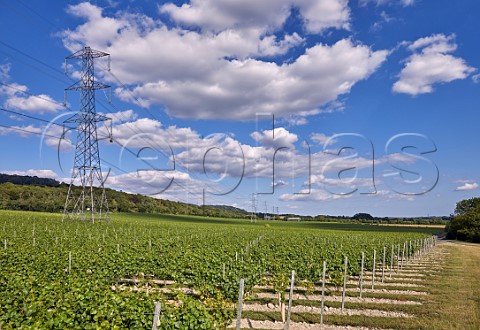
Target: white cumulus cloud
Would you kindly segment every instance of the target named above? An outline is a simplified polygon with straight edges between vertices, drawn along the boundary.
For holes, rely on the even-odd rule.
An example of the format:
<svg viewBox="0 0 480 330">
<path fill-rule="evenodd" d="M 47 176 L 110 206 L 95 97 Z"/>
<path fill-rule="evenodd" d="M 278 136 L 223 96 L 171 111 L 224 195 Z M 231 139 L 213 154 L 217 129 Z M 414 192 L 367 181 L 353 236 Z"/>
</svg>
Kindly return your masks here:
<svg viewBox="0 0 480 330">
<path fill-rule="evenodd" d="M 450 55 L 458 48 L 454 41 L 455 35 L 446 36 L 443 34 L 437 34 L 431 36 L 419 39 L 409 45 L 408 49 L 414 52 L 406 61 L 405 67 L 400 71 L 399 79 L 393 86 L 393 92 L 415 95 L 433 92 L 435 84 L 442 83 L 447 83 L 455 80 L 467 78 L 475 69 L 467 65 L 464 59 Z"/>
<path fill-rule="evenodd" d="M 465 191 L 477 189 L 479 186 L 479 184 L 475 182 L 471 183 L 466 183 L 462 185 L 457 187 L 455 190 L 460 191 Z"/>
<path fill-rule="evenodd" d="M 306 29 L 312 33 L 320 33 L 329 28 L 347 28 L 349 21 L 349 8 L 346 0 L 336 0 L 308 1 L 304 0 L 246 1 L 211 1 L 193 1 L 180 7 L 172 4 L 161 5 L 159 10 L 170 17 L 177 25 L 167 26 L 161 21 L 145 15 L 119 12 L 107 17 L 99 7 L 86 3 L 70 6 L 68 12 L 84 19 L 84 23 L 71 30 L 64 31 L 62 35 L 65 46 L 73 51 L 85 44 L 111 54 L 113 72 L 128 88 L 117 88 L 116 93 L 123 100 L 139 104 L 146 107 L 162 104 L 169 115 L 180 118 L 240 120 L 253 120 L 257 112 L 273 113 L 280 117 L 299 116 L 303 117 L 323 112 L 323 108 L 341 96 L 349 93 L 354 85 L 374 73 L 386 59 L 388 52 L 384 50 L 375 51 L 368 46 L 344 38 L 332 44 L 317 44 L 307 48 L 304 44 L 304 37 L 295 33 L 280 36 L 276 34 L 282 27 L 292 7 L 297 7 Z M 268 57 L 285 54 L 294 47 L 303 47 L 300 55 L 282 63 L 271 62 Z M 112 83 L 117 83 L 109 74 L 105 74 L 105 79 Z"/>
<path fill-rule="evenodd" d="M 195 26 L 216 32 L 228 29 L 247 29 L 256 28 L 263 33 L 280 28 L 289 16 L 292 7 L 298 8 L 308 32 L 317 33 L 329 28 L 348 28 L 350 16 L 347 0 L 319 0 L 315 1 L 307 0 L 232 0 L 228 1 L 216 0 L 193 0 L 180 6 L 170 3 L 158 7 L 162 13 L 168 13 L 176 22 L 188 26 Z"/>
<path fill-rule="evenodd" d="M 61 104 L 57 102 L 49 96 L 44 94 L 24 96 L 17 93 L 8 98 L 4 103 L 4 107 L 10 109 L 27 111 L 27 112 L 43 114 L 44 113 L 54 113 L 64 108 Z"/>
<path fill-rule="evenodd" d="M 389 5 L 400 5 L 405 7 L 410 6 L 414 4 L 416 0 L 360 0 L 359 2 L 361 6 L 364 6 L 370 3 L 374 3 L 376 6 Z"/>
<path fill-rule="evenodd" d="M 9 63 L 0 64 L 0 97 L 5 97 L 3 104 L 4 107 L 10 110 L 20 110 L 29 112 L 42 114 L 45 113 L 54 113 L 64 108 L 62 104 L 56 101 L 48 95 L 42 94 L 35 95 L 28 92 L 28 87 L 14 82 L 9 83 L 11 64 Z"/>
</svg>

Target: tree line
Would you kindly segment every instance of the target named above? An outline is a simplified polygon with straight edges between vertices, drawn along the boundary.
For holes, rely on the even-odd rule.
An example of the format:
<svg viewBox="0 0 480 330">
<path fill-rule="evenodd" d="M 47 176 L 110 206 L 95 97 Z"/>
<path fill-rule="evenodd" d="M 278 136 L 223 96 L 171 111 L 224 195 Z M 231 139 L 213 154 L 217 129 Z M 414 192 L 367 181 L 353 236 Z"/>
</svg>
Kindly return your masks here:
<svg viewBox="0 0 480 330">
<path fill-rule="evenodd" d="M 62 184 L 55 179 L 47 178 L 40 178 L 36 176 L 30 176 L 14 175 L 16 174 L 11 175 L 2 173 L 0 173 L 0 184 L 9 182 L 14 184 L 21 185 L 32 185 L 39 186 L 58 187 Z"/>
<path fill-rule="evenodd" d="M 232 208 L 225 208 L 217 206 L 202 206 L 160 199 L 150 197 L 138 194 L 130 194 L 110 189 L 106 189 L 109 211 L 116 212 L 151 213 L 193 215 L 202 215 L 214 217 L 237 218 L 243 218 L 250 214 L 240 209 Z M 68 185 L 64 184 L 60 184 L 57 186 L 29 184 L 16 184 L 9 182 L 0 184 L 0 209 L 47 212 L 62 212 L 63 210 L 68 190 Z M 77 186 L 72 189 L 80 189 Z M 37 183 L 42 181 L 34 181 Z"/>
<path fill-rule="evenodd" d="M 480 198 L 477 197 L 464 200 L 457 203 L 452 221 L 447 226 L 447 238 L 467 241 L 475 243 L 480 243 Z"/>
</svg>

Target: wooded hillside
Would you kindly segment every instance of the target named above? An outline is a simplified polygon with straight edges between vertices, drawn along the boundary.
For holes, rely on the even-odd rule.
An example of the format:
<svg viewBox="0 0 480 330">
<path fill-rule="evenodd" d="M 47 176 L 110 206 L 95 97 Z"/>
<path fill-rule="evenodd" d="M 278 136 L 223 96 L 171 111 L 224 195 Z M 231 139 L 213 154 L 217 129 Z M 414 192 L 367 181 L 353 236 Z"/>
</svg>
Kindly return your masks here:
<svg viewBox="0 0 480 330">
<path fill-rule="evenodd" d="M 52 212 L 62 212 L 69 185 L 61 184 L 57 180 L 32 177 L 13 176 L 4 174 L 0 174 L 0 205 L 0 209 L 11 210 L 37 211 Z M 153 213 L 194 215 L 202 215 L 220 217 L 227 217 L 242 218 L 249 215 L 246 211 L 237 208 L 218 206 L 201 206 L 154 198 L 138 194 L 130 194 L 109 189 L 105 189 L 109 205 L 109 211 L 114 212 L 130 212 Z"/>
</svg>

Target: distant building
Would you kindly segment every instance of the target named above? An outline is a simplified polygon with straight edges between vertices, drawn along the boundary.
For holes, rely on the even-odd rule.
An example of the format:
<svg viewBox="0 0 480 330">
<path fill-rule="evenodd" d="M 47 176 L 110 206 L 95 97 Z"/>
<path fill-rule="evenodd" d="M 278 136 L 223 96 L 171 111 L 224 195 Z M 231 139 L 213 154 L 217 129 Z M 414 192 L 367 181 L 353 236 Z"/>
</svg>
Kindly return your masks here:
<svg viewBox="0 0 480 330">
<path fill-rule="evenodd" d="M 299 217 L 289 217 L 288 216 L 287 221 L 295 221 L 299 222 L 303 220 Z"/>
</svg>

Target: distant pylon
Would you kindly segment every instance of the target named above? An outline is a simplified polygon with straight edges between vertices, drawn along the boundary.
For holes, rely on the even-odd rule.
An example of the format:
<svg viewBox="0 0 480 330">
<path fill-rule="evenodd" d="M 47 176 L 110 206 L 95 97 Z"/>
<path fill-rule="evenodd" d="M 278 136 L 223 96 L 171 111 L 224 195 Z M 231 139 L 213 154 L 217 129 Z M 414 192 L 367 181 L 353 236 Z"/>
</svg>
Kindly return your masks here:
<svg viewBox="0 0 480 330">
<path fill-rule="evenodd" d="M 252 205 L 251 222 L 255 221 L 255 223 L 257 218 L 256 201 L 256 197 L 255 193 L 252 193 L 252 201 L 251 199 Z"/>
<path fill-rule="evenodd" d="M 64 208 L 63 218 L 93 221 L 108 218 L 108 204 L 105 192 L 104 183 L 101 167 L 97 133 L 97 123 L 109 120 L 109 118 L 96 113 L 95 104 L 95 90 L 111 87 L 102 83 L 94 82 L 94 59 L 110 55 L 87 47 L 83 49 L 67 57 L 66 61 L 70 59 L 82 59 L 82 79 L 69 87 L 64 91 L 73 90 L 81 91 L 81 105 L 78 113 L 66 120 L 65 123 L 75 123 L 77 133 L 75 154 L 71 180 Z M 65 71 L 67 66 L 65 62 Z"/>
</svg>

